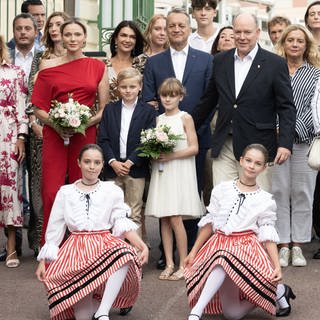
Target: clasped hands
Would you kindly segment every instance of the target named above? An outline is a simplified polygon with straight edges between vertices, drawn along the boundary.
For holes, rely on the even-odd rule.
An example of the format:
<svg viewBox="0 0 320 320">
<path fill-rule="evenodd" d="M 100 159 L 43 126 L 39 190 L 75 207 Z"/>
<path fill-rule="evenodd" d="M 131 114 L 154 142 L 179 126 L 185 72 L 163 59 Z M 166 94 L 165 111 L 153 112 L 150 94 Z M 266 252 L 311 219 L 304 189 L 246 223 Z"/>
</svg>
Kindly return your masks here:
<svg viewBox="0 0 320 320">
<path fill-rule="evenodd" d="M 112 167 L 115 172 L 117 176 L 122 177 L 128 175 L 130 171 L 131 165 L 132 167 L 132 162 L 128 160 L 127 160 L 124 162 L 119 161 L 115 160 L 111 162 L 110 166 Z"/>
</svg>

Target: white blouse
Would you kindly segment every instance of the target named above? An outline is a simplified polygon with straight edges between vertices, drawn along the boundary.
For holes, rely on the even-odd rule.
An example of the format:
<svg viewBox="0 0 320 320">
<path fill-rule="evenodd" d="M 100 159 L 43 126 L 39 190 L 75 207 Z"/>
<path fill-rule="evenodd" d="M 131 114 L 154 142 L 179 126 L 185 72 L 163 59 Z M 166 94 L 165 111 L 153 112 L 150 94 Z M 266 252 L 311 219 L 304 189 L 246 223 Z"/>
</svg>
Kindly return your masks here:
<svg viewBox="0 0 320 320">
<path fill-rule="evenodd" d="M 56 196 L 51 212 L 45 237 L 45 244 L 40 251 L 38 258 L 39 261 L 43 259 L 51 261 L 56 260 L 59 249 L 59 246 L 63 239 L 67 227 L 71 232 L 76 231 L 95 231 L 112 229 L 113 236 L 121 236 L 125 231 L 137 230 L 138 226 L 128 218 L 131 214 L 131 210 L 124 202 L 124 197 L 122 189 L 110 181 L 106 182 L 100 181 L 92 191 L 88 192 L 81 191 L 77 186 L 77 182 L 67 185 L 61 187 Z"/>
<path fill-rule="evenodd" d="M 276 216 L 276 204 L 271 194 L 259 188 L 253 192 L 241 192 L 236 185 L 236 181 L 228 181 L 220 184 L 214 188 L 212 192 L 209 206 L 207 208 L 208 212 L 200 221 L 198 226 L 202 227 L 211 222 L 214 231 L 219 230 L 228 235 L 234 232 L 239 232 L 251 230 L 258 235 L 259 241 L 268 241 L 279 242 L 279 238 L 275 228 Z"/>
</svg>

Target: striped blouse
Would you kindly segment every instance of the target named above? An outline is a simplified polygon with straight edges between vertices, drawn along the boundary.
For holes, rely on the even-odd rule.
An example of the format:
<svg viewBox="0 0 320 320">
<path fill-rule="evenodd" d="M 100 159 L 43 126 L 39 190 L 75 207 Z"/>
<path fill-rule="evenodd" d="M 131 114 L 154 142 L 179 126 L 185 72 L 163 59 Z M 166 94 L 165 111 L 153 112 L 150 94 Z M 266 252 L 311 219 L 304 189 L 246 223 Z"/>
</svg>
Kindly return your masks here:
<svg viewBox="0 0 320 320">
<path fill-rule="evenodd" d="M 296 132 L 295 143 L 305 143 L 310 144 L 312 141 L 315 134 L 313 123 L 311 106 L 311 102 L 315 91 L 317 81 L 320 76 L 320 69 L 315 67 L 307 62 L 306 62 L 301 66 L 299 67 L 291 78 L 291 84 L 293 92 L 294 101 L 296 108 L 297 113 L 296 116 L 296 123 L 295 130 Z"/>
</svg>

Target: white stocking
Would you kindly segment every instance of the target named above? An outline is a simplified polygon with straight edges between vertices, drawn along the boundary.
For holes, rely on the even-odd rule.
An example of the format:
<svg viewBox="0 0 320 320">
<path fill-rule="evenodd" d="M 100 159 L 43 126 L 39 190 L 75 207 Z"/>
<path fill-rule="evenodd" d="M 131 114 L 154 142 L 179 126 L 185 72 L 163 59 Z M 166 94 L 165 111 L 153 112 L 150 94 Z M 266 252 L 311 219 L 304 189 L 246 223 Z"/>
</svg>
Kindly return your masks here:
<svg viewBox="0 0 320 320">
<path fill-rule="evenodd" d="M 97 309 L 98 305 L 98 304 L 97 300 L 93 299 L 92 294 L 92 293 L 82 299 L 77 303 L 73 306 L 75 316 L 76 320 L 86 320 L 91 319 L 92 316 Z"/>
<path fill-rule="evenodd" d="M 110 276 L 105 285 L 105 289 L 103 295 L 102 300 L 98 309 L 95 314 L 95 317 L 106 315 L 108 316 L 113 303 L 115 301 L 127 274 L 129 266 L 130 265 L 126 264 Z M 104 318 L 101 318 L 101 320 L 104 320 Z"/>
<path fill-rule="evenodd" d="M 283 284 L 279 284 L 277 285 L 276 298 L 276 303 L 277 305 L 280 309 L 289 307 L 289 305 L 287 301 L 285 295 L 284 297 L 285 289 L 285 288 Z"/>
<path fill-rule="evenodd" d="M 224 270 L 221 266 L 217 265 L 212 271 L 208 277 L 206 282 L 204 286 L 198 301 L 191 311 L 188 320 L 198 319 L 197 317 L 193 317 L 192 315 L 196 315 L 200 318 L 205 308 L 210 301 L 220 288 L 224 281 L 226 276 L 226 274 Z"/>
<path fill-rule="evenodd" d="M 231 277 L 227 276 L 220 290 L 220 299 L 224 317 L 229 320 L 237 320 L 242 318 L 250 311 L 255 308 L 255 305 L 246 300 L 240 300 L 240 295 L 239 297 L 240 290 L 230 278 Z"/>
</svg>

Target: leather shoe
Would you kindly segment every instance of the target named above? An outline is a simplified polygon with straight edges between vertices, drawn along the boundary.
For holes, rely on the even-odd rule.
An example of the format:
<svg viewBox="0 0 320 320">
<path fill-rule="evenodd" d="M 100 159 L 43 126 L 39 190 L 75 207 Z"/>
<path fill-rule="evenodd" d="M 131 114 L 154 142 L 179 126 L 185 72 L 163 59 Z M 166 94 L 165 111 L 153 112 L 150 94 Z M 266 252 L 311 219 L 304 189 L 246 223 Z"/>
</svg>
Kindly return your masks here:
<svg viewBox="0 0 320 320">
<path fill-rule="evenodd" d="M 163 254 L 161 254 L 161 255 L 158 261 L 157 260 L 157 264 L 156 268 L 159 270 L 164 270 L 166 266 L 166 260 Z"/>
<path fill-rule="evenodd" d="M 313 259 L 320 259 L 320 249 L 318 249 L 318 251 L 313 255 Z"/>
<path fill-rule="evenodd" d="M 6 249 L 2 248 L 4 249 L 0 252 L 0 261 L 5 261 L 7 256 L 7 254 Z"/>
<path fill-rule="evenodd" d="M 132 310 L 133 306 L 129 306 L 131 307 L 124 308 L 120 308 L 120 312 L 118 313 L 122 316 L 125 316 L 126 315 Z"/>
<path fill-rule="evenodd" d="M 278 308 L 280 309 L 276 312 L 276 316 L 279 317 L 284 317 L 288 316 L 291 312 L 290 298 L 294 300 L 296 297 L 291 288 L 291 287 L 284 284 L 285 290 L 284 294 L 278 299 L 279 301 L 282 297 L 286 297 L 285 298 L 288 304 L 288 307 L 284 308 Z"/>
</svg>

